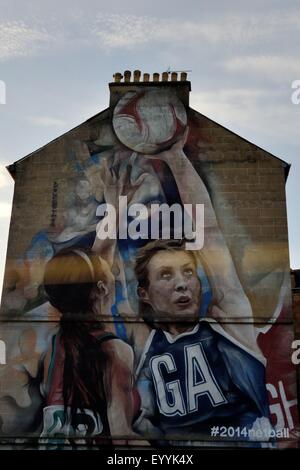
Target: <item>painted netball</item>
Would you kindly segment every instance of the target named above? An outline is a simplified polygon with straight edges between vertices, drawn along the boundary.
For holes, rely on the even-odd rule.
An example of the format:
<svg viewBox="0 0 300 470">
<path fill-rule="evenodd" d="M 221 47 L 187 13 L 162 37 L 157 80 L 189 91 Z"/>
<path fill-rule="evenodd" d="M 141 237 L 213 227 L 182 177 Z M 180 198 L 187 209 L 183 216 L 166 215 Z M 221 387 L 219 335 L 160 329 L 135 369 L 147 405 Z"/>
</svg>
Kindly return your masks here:
<svg viewBox="0 0 300 470">
<path fill-rule="evenodd" d="M 113 125 L 115 133 L 121 142 L 127 147 L 139 153 L 146 154 L 156 154 L 168 148 L 182 136 L 187 124 L 187 117 L 184 105 L 172 90 L 148 89 L 144 91 L 131 91 L 124 95 L 116 105 L 113 116 Z"/>
</svg>

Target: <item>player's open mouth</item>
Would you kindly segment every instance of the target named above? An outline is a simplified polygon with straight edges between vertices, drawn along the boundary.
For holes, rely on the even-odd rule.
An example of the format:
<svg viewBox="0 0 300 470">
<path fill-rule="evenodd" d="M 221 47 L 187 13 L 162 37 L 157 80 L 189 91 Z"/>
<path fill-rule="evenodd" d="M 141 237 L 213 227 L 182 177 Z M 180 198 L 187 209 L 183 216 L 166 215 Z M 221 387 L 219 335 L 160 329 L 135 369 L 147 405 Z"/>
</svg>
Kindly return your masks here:
<svg viewBox="0 0 300 470">
<path fill-rule="evenodd" d="M 183 306 L 187 305 L 191 302 L 191 298 L 187 296 L 183 296 L 178 299 L 177 299 L 175 303 L 178 305 L 183 305 Z"/>
</svg>

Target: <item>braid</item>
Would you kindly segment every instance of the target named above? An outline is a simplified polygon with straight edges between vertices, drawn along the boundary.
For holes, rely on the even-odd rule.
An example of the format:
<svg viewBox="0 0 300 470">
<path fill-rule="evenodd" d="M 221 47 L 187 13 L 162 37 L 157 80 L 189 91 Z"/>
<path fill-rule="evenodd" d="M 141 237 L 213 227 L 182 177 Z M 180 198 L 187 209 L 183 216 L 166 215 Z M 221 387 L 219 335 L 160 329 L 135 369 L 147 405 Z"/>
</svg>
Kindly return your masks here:
<svg viewBox="0 0 300 470">
<path fill-rule="evenodd" d="M 99 413 L 101 417 L 106 411 L 106 398 L 104 388 L 105 355 L 98 340 L 90 333 L 86 323 L 80 322 L 75 322 L 61 321 L 61 339 L 63 343 L 65 351 L 65 357 L 63 377 L 63 395 L 65 408 L 70 405 L 72 421 L 73 422 L 78 408 L 82 409 L 84 406 L 90 408 L 95 414 Z"/>
</svg>

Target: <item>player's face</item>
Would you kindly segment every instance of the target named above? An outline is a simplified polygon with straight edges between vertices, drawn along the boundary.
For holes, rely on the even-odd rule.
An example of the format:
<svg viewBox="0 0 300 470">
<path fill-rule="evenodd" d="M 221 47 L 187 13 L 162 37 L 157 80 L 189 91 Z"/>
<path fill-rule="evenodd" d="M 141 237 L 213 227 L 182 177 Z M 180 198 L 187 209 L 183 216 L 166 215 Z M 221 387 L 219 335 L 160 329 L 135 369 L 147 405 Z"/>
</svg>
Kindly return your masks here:
<svg viewBox="0 0 300 470">
<path fill-rule="evenodd" d="M 188 252 L 182 251 L 171 252 L 169 251 L 160 251 L 152 257 L 148 265 L 148 275 L 149 285 L 147 289 L 140 288 L 139 293 L 142 300 L 150 304 L 155 313 L 155 319 L 169 320 L 174 321 L 197 321 L 199 311 L 201 290 L 200 283 L 197 273 L 195 263 L 193 258 Z"/>
</svg>

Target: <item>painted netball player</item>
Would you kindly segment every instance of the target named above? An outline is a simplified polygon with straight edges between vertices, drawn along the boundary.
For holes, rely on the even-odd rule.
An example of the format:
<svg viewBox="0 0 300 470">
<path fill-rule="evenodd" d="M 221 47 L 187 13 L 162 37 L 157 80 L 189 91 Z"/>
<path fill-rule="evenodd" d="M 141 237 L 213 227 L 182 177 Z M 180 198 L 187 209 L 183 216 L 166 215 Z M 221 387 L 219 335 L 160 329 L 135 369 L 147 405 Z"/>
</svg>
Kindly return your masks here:
<svg viewBox="0 0 300 470">
<path fill-rule="evenodd" d="M 136 274 L 138 282 L 138 291 L 141 301 L 141 314 L 144 319 L 153 329 L 149 336 L 137 373 L 138 388 L 142 401 L 141 414 L 135 425 L 135 429 L 150 440 L 166 439 L 174 445 L 178 439 L 181 446 L 184 440 L 209 440 L 211 427 L 216 426 L 238 427 L 245 432 L 234 437 L 238 440 L 247 440 L 255 435 L 249 430 L 264 427 L 269 431 L 267 394 L 265 384 L 265 369 L 263 360 L 228 334 L 215 322 L 204 319 L 199 322 L 199 309 L 201 301 L 201 284 L 197 272 L 197 259 L 193 252 L 184 250 L 184 245 L 179 241 L 167 241 L 161 240 L 150 243 L 140 251 L 136 264 Z M 268 435 L 262 434 L 262 440 L 268 440 Z"/>
<path fill-rule="evenodd" d="M 47 263 L 44 278 L 44 288 L 50 302 L 61 314 L 58 334 L 53 337 L 52 345 L 47 354 L 44 364 L 45 373 L 43 387 L 46 403 L 44 410 L 44 416 L 42 437 L 50 438 L 61 437 L 74 439 L 82 437 L 102 442 L 102 438 L 120 438 L 132 437 L 131 423 L 133 414 L 132 374 L 133 354 L 131 347 L 106 330 L 102 319 L 110 315 L 110 309 L 114 302 L 114 280 L 107 262 L 97 255 L 77 249 L 69 249 L 56 255 Z"/>
<path fill-rule="evenodd" d="M 172 172 L 180 193 L 182 203 L 191 204 L 203 203 L 205 216 L 204 231 L 204 246 L 200 253 L 185 250 L 181 242 L 163 240 L 152 242 L 141 249 L 136 261 L 136 273 L 141 317 L 154 328 L 150 334 L 137 373 L 138 387 L 142 401 L 141 414 L 134 427 L 144 436 L 156 441 L 182 444 L 191 441 L 210 441 L 212 426 L 239 427 L 243 434 L 232 436 L 233 440 L 247 441 L 255 438 L 254 429 L 262 429 L 262 440 L 268 441 L 268 432 L 270 428 L 268 403 L 265 382 L 265 360 L 256 342 L 251 305 L 241 285 L 225 240 L 219 228 L 214 210 L 207 189 L 183 151 L 186 135 L 169 150 L 158 156 L 167 163 Z M 202 269 L 206 272 L 213 294 L 213 298 L 205 318 L 199 322 L 199 312 L 202 298 L 200 281 L 197 271 L 200 258 Z"/>
</svg>

